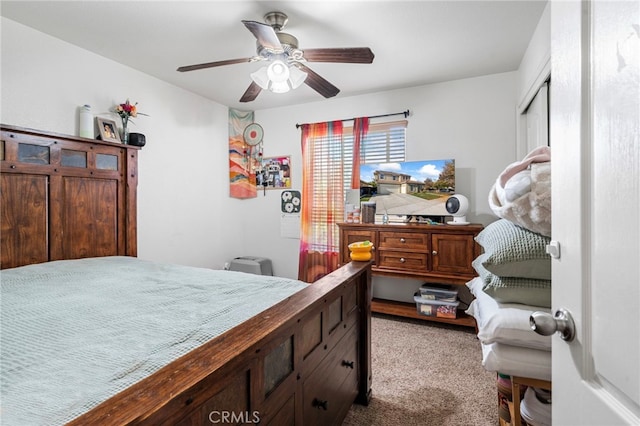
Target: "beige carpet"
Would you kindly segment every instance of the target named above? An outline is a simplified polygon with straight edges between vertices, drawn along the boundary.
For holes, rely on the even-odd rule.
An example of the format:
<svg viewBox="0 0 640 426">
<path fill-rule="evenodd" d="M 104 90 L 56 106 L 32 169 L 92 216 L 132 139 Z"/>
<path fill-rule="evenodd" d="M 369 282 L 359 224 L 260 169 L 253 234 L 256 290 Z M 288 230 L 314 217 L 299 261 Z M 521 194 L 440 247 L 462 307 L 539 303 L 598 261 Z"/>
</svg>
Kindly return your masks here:
<svg viewBox="0 0 640 426">
<path fill-rule="evenodd" d="M 488 372 L 481 365 L 482 354 L 480 344 L 471 328 L 445 325 L 437 323 L 378 315 L 374 314 L 372 321 L 372 400 L 368 406 L 353 405 L 343 424 L 348 426 L 374 425 L 379 426 L 418 425 L 422 426 L 437 425 L 451 425 L 498 426 L 497 396 L 495 373 Z"/>
</svg>

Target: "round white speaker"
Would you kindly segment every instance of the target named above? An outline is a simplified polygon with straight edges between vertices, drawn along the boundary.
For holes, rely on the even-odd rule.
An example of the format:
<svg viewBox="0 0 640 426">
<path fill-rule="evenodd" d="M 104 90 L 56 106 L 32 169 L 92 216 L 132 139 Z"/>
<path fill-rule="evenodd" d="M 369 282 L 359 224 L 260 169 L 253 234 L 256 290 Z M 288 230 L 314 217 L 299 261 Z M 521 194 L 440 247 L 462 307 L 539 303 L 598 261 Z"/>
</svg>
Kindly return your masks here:
<svg viewBox="0 0 640 426">
<path fill-rule="evenodd" d="M 468 210 L 469 204 L 468 199 L 464 196 L 459 194 L 455 194 L 446 200 L 445 207 L 448 213 L 450 213 L 453 217 L 453 221 L 448 221 L 447 224 L 454 225 L 467 225 L 470 223 L 466 221 L 466 214 Z"/>
</svg>

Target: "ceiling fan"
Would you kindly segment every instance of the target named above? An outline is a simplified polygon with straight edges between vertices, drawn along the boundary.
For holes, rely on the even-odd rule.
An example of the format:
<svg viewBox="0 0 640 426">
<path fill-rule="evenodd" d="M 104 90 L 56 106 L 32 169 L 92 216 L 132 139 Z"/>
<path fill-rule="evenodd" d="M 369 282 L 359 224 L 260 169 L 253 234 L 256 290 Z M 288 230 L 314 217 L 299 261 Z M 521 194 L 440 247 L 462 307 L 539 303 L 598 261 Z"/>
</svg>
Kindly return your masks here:
<svg viewBox="0 0 640 426">
<path fill-rule="evenodd" d="M 265 23 L 254 21 L 242 20 L 243 25 L 257 38 L 257 56 L 211 62 L 179 67 L 176 71 L 183 72 L 247 62 L 268 61 L 270 64 L 251 74 L 253 81 L 240 99 L 240 103 L 254 101 L 263 89 L 268 89 L 277 93 L 285 92 L 304 83 L 326 98 L 333 97 L 339 93 L 339 89 L 305 65 L 306 62 L 358 63 L 367 64 L 373 63 L 374 55 L 370 48 L 366 47 L 346 48 L 322 48 L 299 50 L 297 38 L 282 31 L 288 20 L 287 15 L 281 12 L 269 12 L 264 17 Z"/>
</svg>

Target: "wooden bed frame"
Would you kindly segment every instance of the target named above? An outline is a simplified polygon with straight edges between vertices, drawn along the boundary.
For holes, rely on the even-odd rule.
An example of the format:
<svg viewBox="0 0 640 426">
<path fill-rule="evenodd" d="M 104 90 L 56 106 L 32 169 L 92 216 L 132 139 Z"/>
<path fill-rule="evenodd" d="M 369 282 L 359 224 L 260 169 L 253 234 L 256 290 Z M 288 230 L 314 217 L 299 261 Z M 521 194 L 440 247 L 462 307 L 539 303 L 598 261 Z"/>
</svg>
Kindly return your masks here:
<svg viewBox="0 0 640 426">
<path fill-rule="evenodd" d="M 367 405 L 371 396 L 371 267 L 370 262 L 352 262 L 265 311 L 206 343 L 109 399 L 70 423 L 74 425 L 97 424 L 209 425 L 215 423 L 254 423 L 278 425 L 312 425 L 341 424 L 353 402 Z M 9 126 L 1 125 L 0 156 L 1 252 L 0 265 L 2 269 L 55 260 L 118 255 L 137 256 L 136 221 L 137 147 Z"/>
</svg>

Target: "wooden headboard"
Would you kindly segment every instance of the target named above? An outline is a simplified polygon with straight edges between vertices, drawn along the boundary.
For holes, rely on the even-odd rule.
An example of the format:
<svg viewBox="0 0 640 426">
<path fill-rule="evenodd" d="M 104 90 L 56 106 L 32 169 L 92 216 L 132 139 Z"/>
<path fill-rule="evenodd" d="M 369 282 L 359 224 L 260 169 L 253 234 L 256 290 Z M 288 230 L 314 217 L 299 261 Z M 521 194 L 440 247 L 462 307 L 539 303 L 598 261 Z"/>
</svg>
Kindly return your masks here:
<svg viewBox="0 0 640 426">
<path fill-rule="evenodd" d="M 0 125 L 1 134 L 0 143 L 0 268 L 4 269 L 30 264 L 57 260 L 118 255 L 137 256 L 137 158 L 139 147 L 5 125 Z"/>
</svg>

